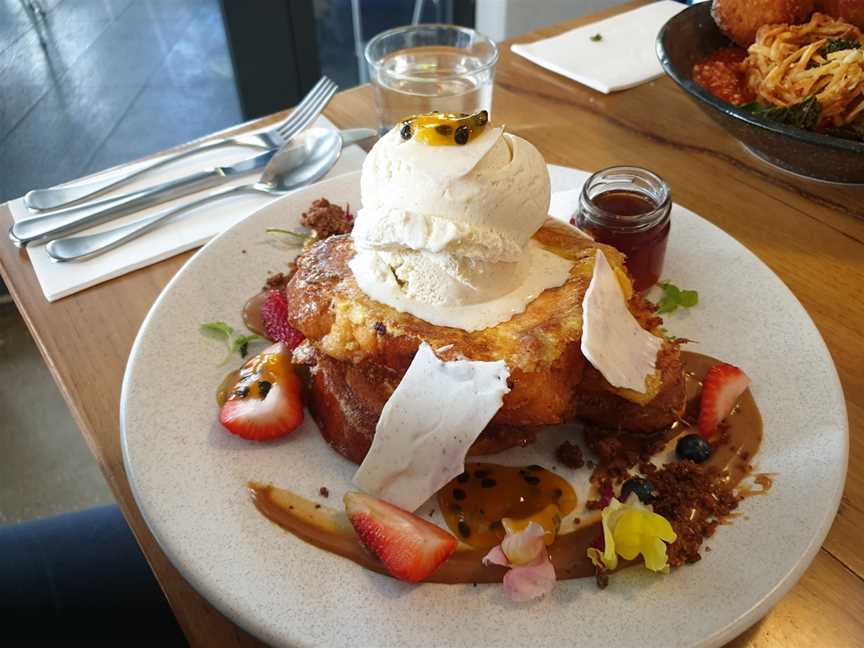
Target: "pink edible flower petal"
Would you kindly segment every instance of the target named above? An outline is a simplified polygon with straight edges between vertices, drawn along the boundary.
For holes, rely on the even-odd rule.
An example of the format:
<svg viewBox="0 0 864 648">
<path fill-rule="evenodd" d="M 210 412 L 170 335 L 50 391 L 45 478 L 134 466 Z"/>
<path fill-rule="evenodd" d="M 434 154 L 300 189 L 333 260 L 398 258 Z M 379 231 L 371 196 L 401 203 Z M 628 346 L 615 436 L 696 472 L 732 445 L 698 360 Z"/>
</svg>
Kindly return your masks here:
<svg viewBox="0 0 864 648">
<path fill-rule="evenodd" d="M 500 545 L 492 548 L 482 560 L 483 564 L 487 566 L 491 564 L 510 567 L 503 579 L 504 592 L 512 601 L 523 602 L 542 596 L 551 591 L 556 581 L 555 571 L 545 547 L 544 538 L 545 531 L 542 526 L 533 521 L 524 529 L 516 533 L 508 533 Z"/>
<path fill-rule="evenodd" d="M 500 545 L 497 545 L 492 548 L 482 560 L 483 566 L 488 566 L 491 564 L 503 566 L 509 566 L 509 562 Z"/>
<path fill-rule="evenodd" d="M 511 565 L 525 565 L 533 562 L 541 553 L 545 553 L 545 545 L 544 541 L 545 529 L 539 524 L 532 521 L 523 530 L 516 533 L 508 533 L 500 544 L 502 550 Z"/>
<path fill-rule="evenodd" d="M 552 590 L 556 581 L 555 571 L 546 551 L 544 550 L 529 564 L 512 567 L 505 575 L 503 579 L 504 592 L 513 602 L 523 602 L 543 596 Z"/>
</svg>

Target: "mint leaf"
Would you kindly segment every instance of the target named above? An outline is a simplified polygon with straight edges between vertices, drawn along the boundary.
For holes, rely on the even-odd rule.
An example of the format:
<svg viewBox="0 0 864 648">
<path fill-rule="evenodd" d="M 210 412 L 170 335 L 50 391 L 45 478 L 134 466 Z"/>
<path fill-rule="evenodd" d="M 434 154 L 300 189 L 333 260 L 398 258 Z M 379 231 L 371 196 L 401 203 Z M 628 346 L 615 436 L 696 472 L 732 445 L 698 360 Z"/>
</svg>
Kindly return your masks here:
<svg viewBox="0 0 864 648">
<path fill-rule="evenodd" d="M 664 296 L 669 298 L 676 302 L 676 303 L 680 301 L 680 289 L 669 281 L 667 281 L 660 284 L 664 292 Z"/>
<path fill-rule="evenodd" d="M 678 302 L 675 300 L 667 296 L 661 298 L 658 304 L 658 310 L 657 312 L 661 314 L 673 312 L 678 309 Z"/>
<path fill-rule="evenodd" d="M 660 314 L 670 313 L 676 311 L 679 307 L 688 308 L 692 307 L 698 304 L 698 292 L 694 290 L 682 290 L 667 280 L 659 283 L 659 287 L 663 290 L 663 294 L 657 304 L 657 312 Z"/>
<path fill-rule="evenodd" d="M 690 308 L 698 304 L 698 292 L 694 290 L 682 290 L 680 293 L 679 303 L 681 307 Z"/>
</svg>

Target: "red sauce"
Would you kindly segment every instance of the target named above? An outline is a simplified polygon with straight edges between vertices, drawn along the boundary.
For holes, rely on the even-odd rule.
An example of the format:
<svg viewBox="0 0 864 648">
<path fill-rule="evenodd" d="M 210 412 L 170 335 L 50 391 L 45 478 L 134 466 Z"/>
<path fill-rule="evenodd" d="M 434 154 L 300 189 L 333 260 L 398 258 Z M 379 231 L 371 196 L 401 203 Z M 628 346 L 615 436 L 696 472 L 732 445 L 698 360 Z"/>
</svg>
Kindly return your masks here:
<svg viewBox="0 0 864 648">
<path fill-rule="evenodd" d="M 733 46 L 721 48 L 701 63 L 695 64 L 693 68 L 693 81 L 717 98 L 735 105 L 742 105 L 755 100 L 755 95 L 747 85 L 744 72 L 741 64 L 747 56 L 747 51 L 740 47 Z"/>
<path fill-rule="evenodd" d="M 604 226 L 581 216 L 576 223 L 599 242 L 611 245 L 626 255 L 626 266 L 634 281 L 634 289 L 638 292 L 643 292 L 660 280 L 670 229 L 670 218 L 661 219 L 654 226 L 643 229 L 632 230 Z M 635 191 L 615 190 L 601 193 L 591 199 L 595 206 L 604 211 L 622 217 L 634 217 L 654 211 L 658 206 L 646 195 Z"/>
</svg>

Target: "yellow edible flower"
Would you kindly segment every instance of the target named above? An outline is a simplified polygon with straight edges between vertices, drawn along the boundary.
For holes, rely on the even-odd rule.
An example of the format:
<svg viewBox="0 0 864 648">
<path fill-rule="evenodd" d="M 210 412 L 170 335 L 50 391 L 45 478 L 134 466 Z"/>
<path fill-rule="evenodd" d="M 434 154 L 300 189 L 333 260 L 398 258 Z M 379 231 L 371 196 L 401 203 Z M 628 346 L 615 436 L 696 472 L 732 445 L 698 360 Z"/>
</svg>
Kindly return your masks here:
<svg viewBox="0 0 864 648">
<path fill-rule="evenodd" d="M 643 505 L 633 493 L 624 504 L 614 498 L 602 512 L 602 523 L 604 538 L 604 549 L 589 548 L 586 553 L 595 566 L 608 570 L 616 569 L 619 555 L 626 560 L 631 560 L 642 554 L 646 568 L 656 572 L 668 570 L 666 543 L 675 542 L 677 536 L 668 520 L 653 511 L 651 507 Z"/>
</svg>

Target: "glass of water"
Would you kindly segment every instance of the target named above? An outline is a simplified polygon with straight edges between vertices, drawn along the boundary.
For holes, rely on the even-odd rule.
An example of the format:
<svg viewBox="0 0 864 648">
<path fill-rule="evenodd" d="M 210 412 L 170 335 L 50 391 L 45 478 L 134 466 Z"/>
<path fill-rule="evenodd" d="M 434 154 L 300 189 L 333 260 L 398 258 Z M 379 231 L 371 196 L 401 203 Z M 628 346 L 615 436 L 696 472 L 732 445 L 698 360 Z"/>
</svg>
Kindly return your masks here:
<svg viewBox="0 0 864 648">
<path fill-rule="evenodd" d="M 433 24 L 420 24 L 387 30 L 371 39 L 364 50 L 378 110 L 380 131 L 385 132 L 405 116 L 433 111 L 470 114 L 483 109 L 491 111 L 495 66 L 498 59 L 498 50 L 494 42 L 487 37 L 471 29 L 453 25 Z"/>
</svg>

